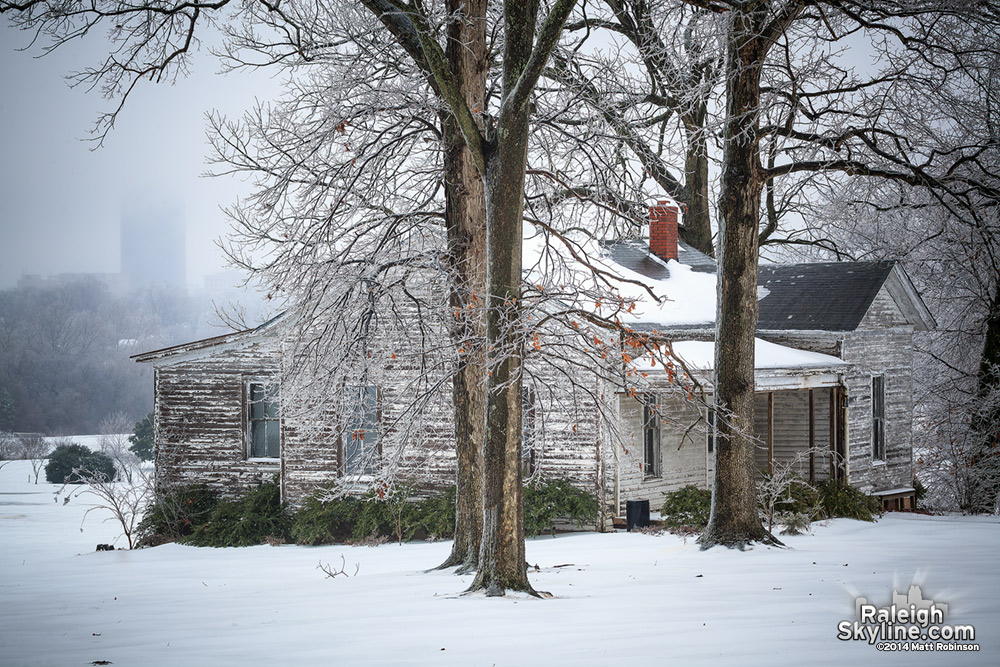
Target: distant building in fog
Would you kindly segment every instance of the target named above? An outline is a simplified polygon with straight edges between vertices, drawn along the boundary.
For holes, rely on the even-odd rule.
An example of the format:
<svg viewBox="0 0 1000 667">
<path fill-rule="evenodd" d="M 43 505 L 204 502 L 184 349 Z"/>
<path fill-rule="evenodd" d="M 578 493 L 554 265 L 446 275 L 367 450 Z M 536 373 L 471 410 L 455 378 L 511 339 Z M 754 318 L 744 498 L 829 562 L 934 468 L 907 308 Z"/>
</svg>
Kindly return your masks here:
<svg viewBox="0 0 1000 667">
<path fill-rule="evenodd" d="M 185 236 L 185 221 L 181 206 L 151 202 L 131 202 L 123 207 L 121 221 L 121 272 L 132 288 L 156 285 L 186 286 Z"/>
</svg>

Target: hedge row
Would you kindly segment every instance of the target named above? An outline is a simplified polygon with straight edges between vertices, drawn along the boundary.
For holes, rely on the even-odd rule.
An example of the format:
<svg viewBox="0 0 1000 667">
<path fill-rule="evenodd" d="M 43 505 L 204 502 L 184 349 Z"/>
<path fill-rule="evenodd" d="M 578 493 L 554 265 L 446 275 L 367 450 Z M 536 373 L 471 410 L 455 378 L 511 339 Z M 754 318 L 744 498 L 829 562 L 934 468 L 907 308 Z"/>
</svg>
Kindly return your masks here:
<svg viewBox="0 0 1000 667">
<path fill-rule="evenodd" d="M 869 495 L 841 481 L 825 481 L 814 487 L 802 481 L 795 481 L 788 487 L 788 498 L 782 501 L 782 511 L 790 520 L 798 515 L 807 517 L 807 521 L 828 518 L 848 518 L 872 522 L 882 513 L 881 503 L 878 498 Z M 689 485 L 667 495 L 665 502 L 661 509 L 661 517 L 666 528 L 683 532 L 700 531 L 708 524 L 711 507 L 712 492 Z"/>
<path fill-rule="evenodd" d="M 147 512 L 141 527 L 143 545 L 156 545 L 170 540 L 198 546 L 227 547 L 291 541 L 307 545 L 395 540 L 401 542 L 416 538 L 446 538 L 452 536 L 455 522 L 455 487 L 424 498 L 412 498 L 410 487 L 401 487 L 390 492 L 372 492 L 362 497 L 331 498 L 328 490 L 320 490 L 306 500 L 302 508 L 293 513 L 281 502 L 278 484 L 268 483 L 258 487 L 239 500 L 222 500 L 203 487 L 185 487 L 160 496 Z M 524 491 L 525 531 L 530 536 L 553 530 L 556 519 L 567 519 L 582 527 L 596 524 L 600 508 L 595 497 L 573 487 L 565 481 L 531 483 Z"/>
</svg>

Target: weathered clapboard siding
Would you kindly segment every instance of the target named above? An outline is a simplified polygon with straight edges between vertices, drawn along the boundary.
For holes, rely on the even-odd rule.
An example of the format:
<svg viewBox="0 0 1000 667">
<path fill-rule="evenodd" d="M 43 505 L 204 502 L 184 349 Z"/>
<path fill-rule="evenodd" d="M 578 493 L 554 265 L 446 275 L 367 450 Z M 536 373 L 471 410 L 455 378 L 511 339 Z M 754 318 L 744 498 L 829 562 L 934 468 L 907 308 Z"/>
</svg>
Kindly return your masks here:
<svg viewBox="0 0 1000 667">
<path fill-rule="evenodd" d="M 311 406 L 309 410 L 296 410 L 283 399 L 280 460 L 247 460 L 244 387 L 249 379 L 270 379 L 280 384 L 282 396 L 298 396 L 292 382 L 309 382 L 309 377 L 292 379 L 280 369 L 288 344 L 275 332 L 266 339 L 201 348 L 190 358 L 157 360 L 156 403 L 158 463 L 167 480 L 185 484 L 204 484 L 225 496 L 236 497 L 262 481 L 280 476 L 283 499 L 295 507 L 317 489 L 342 481 L 340 456 L 345 421 L 333 407 Z M 361 491 L 384 479 L 414 484 L 422 494 L 454 485 L 456 468 L 454 421 L 450 383 L 440 369 L 428 369 L 401 353 L 397 361 L 384 367 L 375 382 L 378 390 L 379 467 L 376 473 L 350 482 L 352 491 Z M 599 497 L 604 495 L 599 426 L 602 413 L 606 419 L 610 412 L 597 406 L 603 391 L 595 376 L 583 369 L 582 363 L 572 383 L 563 372 L 541 364 L 529 371 L 528 386 L 534 386 L 534 440 L 536 477 L 562 478 Z M 414 385 L 437 388 L 427 393 L 419 410 L 412 410 Z M 375 350 L 381 341 L 374 337 L 370 343 Z M 408 438 L 393 437 L 405 432 Z"/>
<path fill-rule="evenodd" d="M 456 467 L 454 421 L 451 399 L 451 386 L 440 368 L 424 368 L 417 355 L 391 352 L 393 346 L 374 335 L 369 342 L 370 354 L 392 357 L 394 361 L 381 367 L 367 379 L 376 389 L 378 452 L 371 462 L 376 467 L 372 474 L 351 477 L 343 474 L 342 448 L 349 437 L 346 416 L 339 414 L 338 397 L 324 397 L 321 402 L 290 410 L 283 422 L 283 472 L 285 500 L 295 507 L 317 489 L 338 485 L 352 493 L 361 493 L 378 484 L 389 482 L 414 486 L 418 494 L 430 493 L 454 484 Z M 311 378 L 289 375 L 289 382 L 307 382 Z"/>
<path fill-rule="evenodd" d="M 773 343 L 826 354 L 833 356 L 841 357 L 843 334 L 839 332 L 813 331 L 764 331 L 758 330 L 757 336 L 765 340 Z"/>
<path fill-rule="evenodd" d="M 247 380 L 274 378 L 281 358 L 273 341 L 263 340 L 238 349 L 226 349 L 224 354 L 202 356 L 157 368 L 155 372 L 155 402 L 154 419 L 157 470 L 161 480 L 168 483 L 203 484 L 221 495 L 231 497 L 240 495 L 261 482 L 275 479 L 280 473 L 281 461 L 247 461 L 245 436 L 244 387 Z"/>
<path fill-rule="evenodd" d="M 848 400 L 849 438 L 848 475 L 851 483 L 868 492 L 910 487 L 913 478 L 912 443 L 912 398 L 913 394 L 912 357 L 912 327 L 897 327 L 889 330 L 859 330 L 845 335 L 845 359 L 854 364 L 846 379 Z M 873 459 L 872 450 L 872 375 L 885 375 L 885 438 L 886 458 L 884 463 Z"/>
<path fill-rule="evenodd" d="M 525 360 L 526 376 L 524 384 L 534 417 L 525 422 L 533 427 L 534 468 L 530 480 L 544 480 L 563 479 L 580 489 L 592 494 L 603 504 L 607 494 L 603 453 L 606 449 L 607 430 L 603 422 L 612 416 L 612 406 L 607 397 L 614 395 L 588 366 L 588 358 L 569 349 L 560 352 L 564 363 L 559 367 L 546 363 L 537 354 L 529 354 Z M 603 519 L 595 527 L 603 527 Z"/>
<path fill-rule="evenodd" d="M 668 493 L 689 485 L 706 488 L 708 483 L 707 444 L 707 430 L 698 408 L 678 396 L 660 394 L 657 405 L 664 416 L 659 425 L 660 467 L 656 474 L 650 474 L 643 468 L 643 405 L 640 399 L 623 393 L 619 395 L 619 406 L 624 436 L 628 439 L 618 454 L 619 494 L 622 505 L 617 508 L 618 513 L 624 512 L 624 503 L 629 500 L 649 500 L 653 510 L 658 510 Z"/>
<path fill-rule="evenodd" d="M 896 303 L 889 293 L 887 287 L 883 286 L 876 295 L 858 327 L 859 330 L 882 329 L 907 325 L 906 320 Z"/>
<path fill-rule="evenodd" d="M 759 332 L 760 336 L 772 342 L 828 353 L 834 350 L 849 366 L 844 378 L 847 401 L 848 430 L 847 477 L 850 483 L 868 492 L 910 487 L 913 478 L 912 445 L 913 372 L 913 325 L 909 324 L 886 287 L 882 286 L 856 330 L 848 332 L 813 332 L 805 331 Z M 884 463 L 874 460 L 872 454 L 872 378 L 876 375 L 885 375 L 885 431 L 886 459 Z"/>
</svg>

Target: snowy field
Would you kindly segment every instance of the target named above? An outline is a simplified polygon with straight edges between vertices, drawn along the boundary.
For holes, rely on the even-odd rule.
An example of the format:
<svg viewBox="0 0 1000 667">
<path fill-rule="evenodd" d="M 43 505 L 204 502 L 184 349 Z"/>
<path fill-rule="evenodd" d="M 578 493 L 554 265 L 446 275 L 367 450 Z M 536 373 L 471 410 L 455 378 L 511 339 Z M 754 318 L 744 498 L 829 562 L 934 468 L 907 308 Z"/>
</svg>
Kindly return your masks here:
<svg viewBox="0 0 1000 667">
<path fill-rule="evenodd" d="M 541 570 L 530 576 L 535 587 L 554 595 L 546 601 L 520 596 L 497 599 L 460 595 L 472 578 L 425 571 L 445 559 L 450 542 L 364 547 L 258 547 L 239 549 L 203 549 L 173 545 L 135 551 L 95 552 L 95 544 L 115 541 L 118 531 L 94 512 L 80 530 L 86 495 L 63 506 L 52 485 L 28 483 L 30 464 L 16 461 L 0 470 L 0 654 L 1 666 L 113 664 L 117 666 L 386 665 L 524 666 L 599 665 L 1000 665 L 1000 518 L 932 517 L 892 514 L 873 525 L 844 519 L 815 525 L 812 535 L 787 538 L 790 550 L 760 548 L 744 553 L 715 549 L 705 552 L 677 537 L 634 534 L 577 534 L 528 540 L 527 559 Z M 861 594 L 882 606 L 894 587 L 905 593 L 914 582 L 927 598 L 950 605 L 945 624 L 973 624 L 979 653 L 881 652 L 866 642 L 837 640 L 837 623 L 855 619 L 855 598 Z M 350 577 L 327 578 L 316 566 L 320 561 L 340 567 L 342 557 Z"/>
</svg>

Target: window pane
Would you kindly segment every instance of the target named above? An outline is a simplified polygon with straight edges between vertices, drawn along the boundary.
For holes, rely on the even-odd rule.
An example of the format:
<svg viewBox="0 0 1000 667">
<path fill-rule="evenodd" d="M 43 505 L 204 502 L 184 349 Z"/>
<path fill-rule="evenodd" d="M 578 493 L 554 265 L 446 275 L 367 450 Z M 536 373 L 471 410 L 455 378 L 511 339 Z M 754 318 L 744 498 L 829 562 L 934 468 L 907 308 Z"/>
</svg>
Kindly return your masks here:
<svg viewBox="0 0 1000 667">
<path fill-rule="evenodd" d="M 374 471 L 374 457 L 377 450 L 377 437 L 373 432 L 365 429 L 354 429 L 346 434 L 344 446 L 345 458 L 345 471 L 349 474 L 366 474 Z"/>
<path fill-rule="evenodd" d="M 530 390 L 526 388 L 522 388 L 522 423 L 521 427 L 522 449 L 522 457 L 530 457 L 534 444 L 534 397 Z"/>
<path fill-rule="evenodd" d="M 279 407 L 280 405 L 277 386 L 272 384 L 265 387 L 264 406 L 264 415 L 270 419 L 279 419 Z"/>
<path fill-rule="evenodd" d="M 265 430 L 265 422 L 261 421 L 252 421 L 250 425 L 250 458 L 261 458 L 266 455 Z"/>
<path fill-rule="evenodd" d="M 265 423 L 266 457 L 278 458 L 280 455 L 280 422 L 277 420 L 267 420 Z"/>
<path fill-rule="evenodd" d="M 259 419 L 264 417 L 265 411 L 265 399 L 264 386 L 259 383 L 252 383 L 249 385 L 250 413 L 250 419 Z"/>
</svg>

